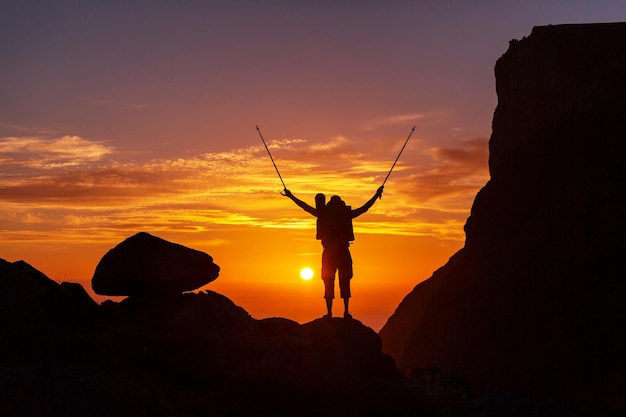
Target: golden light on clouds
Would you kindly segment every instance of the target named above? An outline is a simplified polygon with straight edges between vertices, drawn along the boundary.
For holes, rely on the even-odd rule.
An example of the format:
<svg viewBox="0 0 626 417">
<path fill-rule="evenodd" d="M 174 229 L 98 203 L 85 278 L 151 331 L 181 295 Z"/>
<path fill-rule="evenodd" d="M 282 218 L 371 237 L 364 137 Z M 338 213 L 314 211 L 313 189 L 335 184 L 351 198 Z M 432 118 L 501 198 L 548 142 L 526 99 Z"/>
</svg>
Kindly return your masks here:
<svg viewBox="0 0 626 417">
<path fill-rule="evenodd" d="M 354 224 L 359 236 L 354 246 L 357 268 L 358 282 L 381 280 L 368 288 L 370 308 L 391 309 L 398 300 L 384 300 L 383 293 L 394 284 L 379 275 L 403 276 L 404 288 L 393 287 L 398 297 L 436 268 L 463 244 L 463 227 L 475 194 L 487 180 L 487 138 L 497 99 L 494 89 L 493 66 L 510 41 L 527 35 L 530 22 L 548 24 L 547 15 L 562 21 L 585 21 L 590 7 L 533 7 L 489 4 L 433 8 L 430 2 L 377 2 L 357 10 L 348 2 L 305 2 L 289 11 L 284 4 L 264 3 L 262 19 L 255 7 L 243 9 L 232 2 L 165 2 L 152 10 L 126 2 L 119 8 L 106 2 L 89 2 L 89 6 L 69 9 L 58 1 L 45 8 L 14 0 L 1 10 L 7 35 L 2 40 L 5 54 L 0 119 L 0 257 L 10 260 L 24 259 L 55 279 L 88 279 L 102 254 L 123 239 L 141 230 L 210 252 L 223 267 L 217 288 L 233 280 L 247 279 L 255 285 L 237 287 L 237 297 L 246 291 L 252 303 L 268 284 L 277 294 L 276 280 L 293 278 L 295 271 L 318 258 L 290 260 L 304 253 L 319 253 L 319 243 L 312 238 L 316 221 L 279 195 L 283 187 L 254 128 L 258 122 L 289 190 L 310 204 L 316 192 L 341 195 L 348 204 L 357 207 L 371 197 L 385 177 L 413 125 L 417 128 L 385 187 L 383 198 Z M 595 21 L 615 21 L 626 9 L 595 2 Z M 303 310 L 303 298 L 282 297 Z M 284 305 L 268 296 L 267 306 Z M 315 284 L 288 288 L 296 293 Z M 239 23 L 233 35 L 232 19 Z"/>
<path fill-rule="evenodd" d="M 89 227 L 95 232 L 109 228 L 134 230 L 138 227 L 177 228 L 183 224 L 192 229 L 218 225 L 311 228 L 314 223 L 278 195 L 281 185 L 261 145 L 215 153 L 207 153 L 187 158 L 126 161 L 110 147 L 83 138 L 66 136 L 57 139 L 15 138 L 0 138 L 0 160 L 4 163 L 0 175 L 0 198 L 3 202 L 2 230 L 25 231 L 46 227 L 48 233 L 60 230 Z M 459 148 L 434 148 L 424 151 L 431 163 L 419 166 L 399 161 L 382 197 L 394 203 L 383 208 L 378 203 L 371 211 L 377 221 L 358 223 L 361 233 L 424 234 L 458 237 L 459 225 L 465 220 L 455 215 L 467 212 L 468 202 L 487 179 L 485 139 L 464 142 Z M 338 137 L 323 143 L 309 143 L 304 139 L 270 141 L 270 146 L 288 187 L 303 199 L 311 201 L 315 193 L 341 194 L 348 203 L 357 206 L 370 198 L 391 165 L 362 150 L 358 154 L 350 150 L 355 146 L 349 139 Z M 451 234 L 445 229 L 457 229 Z"/>
<path fill-rule="evenodd" d="M 258 295 L 278 284 L 298 293 L 289 277 L 305 263 L 315 266 L 321 252 L 319 242 L 314 239 L 315 219 L 280 194 L 282 186 L 262 144 L 177 158 L 134 159 L 103 142 L 72 136 L 65 136 L 54 139 L 9 137 L 0 139 L 0 246 L 2 257 L 27 260 L 55 279 L 80 281 L 90 291 L 88 281 L 95 266 L 106 251 L 130 235 L 145 231 L 210 253 L 222 267 L 221 279 L 210 285 L 233 297 L 244 297 L 241 285 L 256 289 Z M 354 264 L 364 291 L 375 293 L 373 277 L 379 263 L 390 262 L 396 266 L 385 272 L 396 276 L 431 271 L 437 266 L 422 262 L 423 271 L 410 264 L 420 257 L 406 254 L 391 241 L 407 242 L 429 262 L 441 262 L 463 243 L 463 227 L 475 194 L 487 179 L 487 143 L 485 139 L 473 139 L 452 147 L 425 148 L 408 146 L 386 185 L 382 199 L 354 223 L 357 240 L 353 251 L 360 259 Z M 346 137 L 337 136 L 324 141 L 309 141 L 301 138 L 269 140 L 268 145 L 288 188 L 300 198 L 312 204 L 316 193 L 338 194 L 355 209 L 369 199 L 384 179 L 396 156 L 395 149 L 360 144 Z M 257 304 L 244 306 L 257 314 L 265 314 L 267 306 Z M 395 298 L 415 285 L 394 285 Z M 259 282 L 252 277 L 268 277 Z"/>
<path fill-rule="evenodd" d="M 418 121 L 426 118 L 431 117 L 437 116 L 438 113 L 411 113 L 405 114 L 395 115 L 377 118 L 369 121 L 364 125 L 363 130 L 366 131 L 371 131 L 385 126 L 402 125 L 411 125 Z M 409 133 L 407 130 L 407 134 Z"/>
<path fill-rule="evenodd" d="M 111 154 L 113 150 L 102 143 L 87 140 L 77 136 L 65 136 L 55 139 L 46 139 L 34 137 L 9 137 L 0 139 L 0 165 L 5 166 L 19 166 L 25 168 L 56 169 L 76 166 L 100 160 L 107 155 Z"/>
</svg>

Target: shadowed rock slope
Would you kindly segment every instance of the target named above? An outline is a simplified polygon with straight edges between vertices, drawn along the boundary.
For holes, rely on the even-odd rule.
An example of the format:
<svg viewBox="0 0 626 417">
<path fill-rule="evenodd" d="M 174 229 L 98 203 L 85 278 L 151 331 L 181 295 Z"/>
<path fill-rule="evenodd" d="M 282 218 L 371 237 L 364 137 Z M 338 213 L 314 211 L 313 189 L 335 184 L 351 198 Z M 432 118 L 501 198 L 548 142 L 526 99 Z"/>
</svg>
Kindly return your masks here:
<svg viewBox="0 0 626 417">
<path fill-rule="evenodd" d="M 382 341 L 374 331 L 356 320 L 320 319 L 302 325 L 283 318 L 256 320 L 226 297 L 213 292 L 174 294 L 153 293 L 149 296 L 130 297 L 120 303 L 109 301 L 97 306 L 78 284 L 58 284 L 23 261 L 12 263 L 0 260 L 0 416 L 41 416 L 64 415 L 99 416 L 216 416 L 277 415 L 285 416 L 356 415 L 372 411 L 405 408 L 429 416 L 431 405 L 421 403 L 405 389 L 406 382 L 390 357 L 382 353 Z"/>
<path fill-rule="evenodd" d="M 578 410 L 626 412 L 626 276 L 625 264 L 626 70 L 626 23 L 535 27 L 529 37 L 511 42 L 508 51 L 498 60 L 495 69 L 498 104 L 494 114 L 489 163 L 491 179 L 477 195 L 465 227 L 466 245 L 429 279 L 414 288 L 380 331 L 384 351 L 392 355 L 401 369 L 433 367 L 467 375 L 474 384 L 514 390 Z"/>
<path fill-rule="evenodd" d="M 1 416 L 83 416 L 87 417 L 160 416 L 312 416 L 466 416 L 533 417 L 558 415 L 543 406 L 509 395 L 472 393 L 466 381 L 431 370 L 411 378 L 403 377 L 389 356 L 382 353 L 382 341 L 376 333 L 356 320 L 320 319 L 302 325 L 284 318 L 256 320 L 226 297 L 210 291 L 197 294 L 154 294 L 150 296 L 130 297 L 119 303 L 109 301 L 97 306 L 78 284 L 58 284 L 24 262 L 10 263 L 0 259 L 0 410 Z"/>
</svg>

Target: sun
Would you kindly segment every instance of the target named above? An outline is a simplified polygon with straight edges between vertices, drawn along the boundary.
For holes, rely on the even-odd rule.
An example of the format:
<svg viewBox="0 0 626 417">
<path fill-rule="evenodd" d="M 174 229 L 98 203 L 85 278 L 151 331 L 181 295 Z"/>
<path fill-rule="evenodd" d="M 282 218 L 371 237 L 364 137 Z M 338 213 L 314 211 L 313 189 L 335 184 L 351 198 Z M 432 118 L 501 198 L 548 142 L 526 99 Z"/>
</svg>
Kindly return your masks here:
<svg viewBox="0 0 626 417">
<path fill-rule="evenodd" d="M 300 272 L 300 277 L 304 280 L 309 280 L 313 277 L 314 273 L 312 269 L 308 267 L 304 267 L 306 268 L 302 268 Z"/>
</svg>

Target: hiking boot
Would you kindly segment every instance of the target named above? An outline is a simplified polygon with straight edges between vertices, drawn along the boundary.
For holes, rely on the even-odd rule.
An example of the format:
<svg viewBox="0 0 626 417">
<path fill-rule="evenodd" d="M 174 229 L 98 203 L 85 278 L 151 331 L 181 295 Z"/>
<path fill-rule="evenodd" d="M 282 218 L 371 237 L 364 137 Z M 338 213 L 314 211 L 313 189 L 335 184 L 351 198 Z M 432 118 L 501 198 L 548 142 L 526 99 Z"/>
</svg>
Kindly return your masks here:
<svg viewBox="0 0 626 417">
<path fill-rule="evenodd" d="M 343 317 L 345 318 L 343 319 L 351 319 L 353 318 L 351 314 L 349 312 L 345 312 Z"/>
</svg>

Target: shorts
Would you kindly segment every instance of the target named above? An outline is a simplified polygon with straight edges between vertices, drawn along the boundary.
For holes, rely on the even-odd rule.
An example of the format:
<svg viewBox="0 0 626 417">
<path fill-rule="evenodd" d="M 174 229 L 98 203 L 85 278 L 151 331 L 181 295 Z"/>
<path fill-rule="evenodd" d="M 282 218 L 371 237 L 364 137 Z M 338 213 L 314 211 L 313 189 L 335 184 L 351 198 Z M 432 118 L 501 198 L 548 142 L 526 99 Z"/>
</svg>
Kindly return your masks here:
<svg viewBox="0 0 626 417">
<path fill-rule="evenodd" d="M 335 299 L 334 286 L 336 272 L 338 272 L 339 285 L 341 298 L 351 298 L 350 281 L 353 276 L 352 259 L 348 246 L 330 249 L 324 248 L 322 255 L 322 272 L 321 276 L 325 286 L 324 299 Z"/>
</svg>

